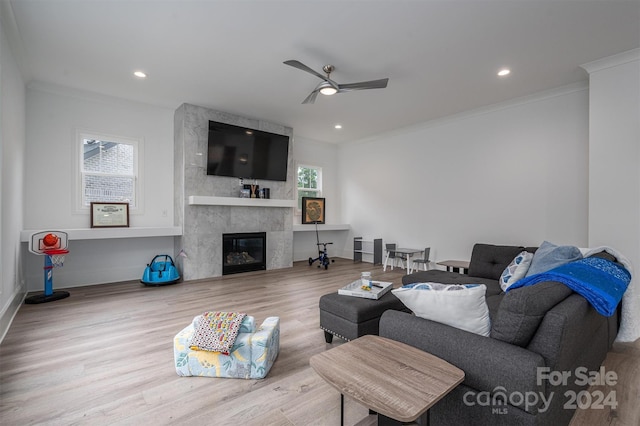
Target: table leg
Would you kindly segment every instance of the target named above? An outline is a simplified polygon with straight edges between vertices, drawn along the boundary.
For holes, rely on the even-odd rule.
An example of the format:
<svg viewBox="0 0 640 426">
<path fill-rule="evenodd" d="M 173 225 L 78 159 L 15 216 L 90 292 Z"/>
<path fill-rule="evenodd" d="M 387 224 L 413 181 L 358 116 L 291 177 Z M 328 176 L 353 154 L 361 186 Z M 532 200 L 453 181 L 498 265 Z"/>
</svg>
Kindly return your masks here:
<svg viewBox="0 0 640 426">
<path fill-rule="evenodd" d="M 345 395 L 341 394 L 341 398 L 340 409 L 341 407 L 340 414 L 341 418 L 340 419 L 340 425 L 343 426 L 344 426 L 344 396 Z"/>
<path fill-rule="evenodd" d="M 377 425 L 380 426 L 399 426 L 407 424 L 388 417 L 380 414 L 378 414 Z M 430 426 L 430 410 L 428 410 L 420 416 L 413 422 L 409 424 L 416 424 L 422 426 Z"/>
</svg>

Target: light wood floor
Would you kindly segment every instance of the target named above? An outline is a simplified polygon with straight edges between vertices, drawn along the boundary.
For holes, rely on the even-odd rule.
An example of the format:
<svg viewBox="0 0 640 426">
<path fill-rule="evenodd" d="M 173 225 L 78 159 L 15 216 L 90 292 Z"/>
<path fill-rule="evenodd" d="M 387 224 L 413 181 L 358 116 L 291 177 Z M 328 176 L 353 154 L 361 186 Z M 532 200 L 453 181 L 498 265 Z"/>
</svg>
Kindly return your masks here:
<svg viewBox="0 0 640 426">
<path fill-rule="evenodd" d="M 333 346 L 326 344 L 319 326 L 318 298 L 357 278 L 362 270 L 372 270 L 374 278 L 400 284 L 403 270 L 382 272 L 382 268 L 338 258 L 328 271 L 297 262 L 292 269 L 251 273 L 161 287 L 146 287 L 136 282 L 119 283 L 70 289 L 71 298 L 40 305 L 23 305 L 0 347 L 0 423 L 4 425 L 153 425 L 176 424 L 207 425 L 339 425 L 339 395 L 309 368 L 309 357 Z M 220 379 L 177 376 L 173 365 L 173 336 L 190 322 L 194 316 L 211 309 L 248 312 L 259 321 L 274 314 L 281 318 L 280 354 L 268 376 L 262 380 Z M 605 362 L 607 369 L 618 372 L 619 380 L 615 388 L 619 405 L 617 410 L 586 410 L 576 414 L 572 425 L 640 425 L 639 383 L 640 379 L 640 341 L 630 345 L 616 345 Z M 367 409 L 346 398 L 346 424 L 371 424 Z"/>
</svg>

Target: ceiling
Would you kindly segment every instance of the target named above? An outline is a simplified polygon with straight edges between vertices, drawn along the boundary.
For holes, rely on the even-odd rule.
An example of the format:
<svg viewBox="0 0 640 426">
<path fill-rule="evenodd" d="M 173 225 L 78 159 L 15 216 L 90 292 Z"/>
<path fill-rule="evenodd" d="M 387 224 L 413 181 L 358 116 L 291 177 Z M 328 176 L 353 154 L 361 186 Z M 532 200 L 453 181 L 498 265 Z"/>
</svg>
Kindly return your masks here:
<svg viewBox="0 0 640 426">
<path fill-rule="evenodd" d="M 294 127 L 294 135 L 334 143 L 358 139 L 561 86 L 587 80 L 587 74 L 579 65 L 640 46 L 640 1 L 544 0 L 342 1 L 314 0 L 281 1 L 155 0 L 2 0 L 3 26 L 27 84 L 39 81 L 148 103 L 174 109 L 184 102 Z M 332 78 L 342 84 L 389 77 L 388 88 L 344 93 L 331 96 L 319 95 L 314 105 L 301 103 L 321 80 L 282 62 L 294 58 L 321 73 L 323 64 L 336 66 Z M 512 68 L 509 77 L 498 78 L 495 73 L 502 67 Z M 133 70 L 143 70 L 149 75 L 144 81 L 133 76 Z M 332 127 L 337 123 L 344 125 L 340 131 Z"/>
</svg>

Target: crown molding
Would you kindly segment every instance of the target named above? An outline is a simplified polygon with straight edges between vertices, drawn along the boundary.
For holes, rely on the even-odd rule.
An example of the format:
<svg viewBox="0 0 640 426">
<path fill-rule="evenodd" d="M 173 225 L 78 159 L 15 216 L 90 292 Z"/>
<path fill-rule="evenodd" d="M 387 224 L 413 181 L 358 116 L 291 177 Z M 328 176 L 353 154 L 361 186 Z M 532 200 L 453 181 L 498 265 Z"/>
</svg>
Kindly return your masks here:
<svg viewBox="0 0 640 426">
<path fill-rule="evenodd" d="M 640 48 L 634 49 L 610 56 L 594 61 L 581 65 L 581 68 L 585 69 L 589 74 L 628 63 L 640 60 Z"/>
<path fill-rule="evenodd" d="M 533 94 L 515 98 L 466 111 L 448 116 L 392 130 L 387 132 L 357 140 L 340 143 L 339 146 L 355 145 L 372 142 L 384 138 L 415 132 L 421 131 L 425 129 L 444 125 L 461 120 L 471 119 L 479 116 L 538 102 L 557 97 L 566 95 L 577 92 L 588 91 L 589 86 L 586 80 L 554 88 L 545 90 Z"/>
</svg>

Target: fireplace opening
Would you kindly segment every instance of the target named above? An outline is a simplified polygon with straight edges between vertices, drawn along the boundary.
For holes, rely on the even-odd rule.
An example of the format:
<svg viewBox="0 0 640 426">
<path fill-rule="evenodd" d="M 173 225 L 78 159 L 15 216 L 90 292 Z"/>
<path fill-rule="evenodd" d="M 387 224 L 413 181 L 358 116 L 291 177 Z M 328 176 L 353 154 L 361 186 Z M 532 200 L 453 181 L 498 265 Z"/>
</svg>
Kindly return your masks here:
<svg viewBox="0 0 640 426">
<path fill-rule="evenodd" d="M 223 241 L 222 260 L 223 264 L 222 273 L 223 275 L 262 270 L 266 270 L 266 233 L 262 232 L 260 233 L 245 233 L 223 234 Z"/>
</svg>

